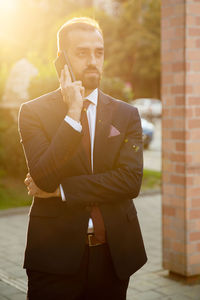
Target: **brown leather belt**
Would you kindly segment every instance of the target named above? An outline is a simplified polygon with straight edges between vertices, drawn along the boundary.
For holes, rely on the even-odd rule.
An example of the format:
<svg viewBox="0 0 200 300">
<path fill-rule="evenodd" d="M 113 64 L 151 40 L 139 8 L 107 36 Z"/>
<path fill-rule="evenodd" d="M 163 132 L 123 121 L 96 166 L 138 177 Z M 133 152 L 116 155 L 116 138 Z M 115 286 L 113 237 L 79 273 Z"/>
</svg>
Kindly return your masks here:
<svg viewBox="0 0 200 300">
<path fill-rule="evenodd" d="M 96 246 L 101 245 L 106 243 L 104 242 L 99 242 L 96 238 L 94 234 L 87 234 L 86 243 L 87 244 L 91 247 L 94 246 Z"/>
</svg>

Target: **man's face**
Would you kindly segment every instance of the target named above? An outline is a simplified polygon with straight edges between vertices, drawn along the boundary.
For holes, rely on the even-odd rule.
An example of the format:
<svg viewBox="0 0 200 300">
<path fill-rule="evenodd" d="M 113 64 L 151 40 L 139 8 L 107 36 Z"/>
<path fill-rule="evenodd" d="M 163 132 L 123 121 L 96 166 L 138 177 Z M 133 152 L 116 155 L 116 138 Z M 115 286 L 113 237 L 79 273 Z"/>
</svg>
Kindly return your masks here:
<svg viewBox="0 0 200 300">
<path fill-rule="evenodd" d="M 101 76 L 103 70 L 104 54 L 104 44 L 102 35 L 96 30 L 94 31 L 86 31 L 78 29 L 75 29 L 68 33 L 67 40 L 69 47 L 66 46 L 65 51 L 67 52 L 76 80 L 82 81 L 83 86 L 88 90 L 92 90 L 98 87 L 100 82 Z"/>
</svg>

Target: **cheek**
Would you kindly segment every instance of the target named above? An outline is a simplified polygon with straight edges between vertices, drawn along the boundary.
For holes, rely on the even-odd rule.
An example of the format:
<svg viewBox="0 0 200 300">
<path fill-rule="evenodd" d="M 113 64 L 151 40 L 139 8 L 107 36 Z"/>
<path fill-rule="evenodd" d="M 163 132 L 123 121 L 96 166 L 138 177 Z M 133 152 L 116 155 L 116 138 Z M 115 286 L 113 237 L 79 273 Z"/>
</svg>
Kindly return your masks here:
<svg viewBox="0 0 200 300">
<path fill-rule="evenodd" d="M 82 74 L 85 68 L 85 64 L 81 61 L 76 60 L 78 61 L 72 66 L 72 68 L 74 72 L 74 74 L 78 76 Z"/>
<path fill-rule="evenodd" d="M 104 63 L 104 58 L 100 58 L 102 59 L 99 59 L 97 63 L 98 63 L 99 70 L 101 70 L 102 72 Z"/>
</svg>

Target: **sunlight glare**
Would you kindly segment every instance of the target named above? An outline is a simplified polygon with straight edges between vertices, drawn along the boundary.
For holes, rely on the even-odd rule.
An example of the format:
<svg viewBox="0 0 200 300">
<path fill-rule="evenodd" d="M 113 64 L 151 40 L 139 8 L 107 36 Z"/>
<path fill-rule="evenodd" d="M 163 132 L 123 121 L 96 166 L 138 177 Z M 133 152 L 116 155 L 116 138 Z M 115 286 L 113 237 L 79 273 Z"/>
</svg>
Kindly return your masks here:
<svg viewBox="0 0 200 300">
<path fill-rule="evenodd" d="M 8 13 L 14 10 L 16 6 L 16 0 L 0 0 L 0 13 L 3 14 Z"/>
</svg>

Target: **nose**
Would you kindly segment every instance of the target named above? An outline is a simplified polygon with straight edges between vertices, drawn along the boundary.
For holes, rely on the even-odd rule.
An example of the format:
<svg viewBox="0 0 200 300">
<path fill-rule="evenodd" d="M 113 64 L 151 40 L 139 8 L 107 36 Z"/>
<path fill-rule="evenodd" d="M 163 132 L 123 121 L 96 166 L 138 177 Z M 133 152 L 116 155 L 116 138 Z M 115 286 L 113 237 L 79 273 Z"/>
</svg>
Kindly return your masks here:
<svg viewBox="0 0 200 300">
<path fill-rule="evenodd" d="M 88 58 L 88 65 L 96 66 L 96 58 L 94 53 L 90 53 L 89 57 Z"/>
</svg>

